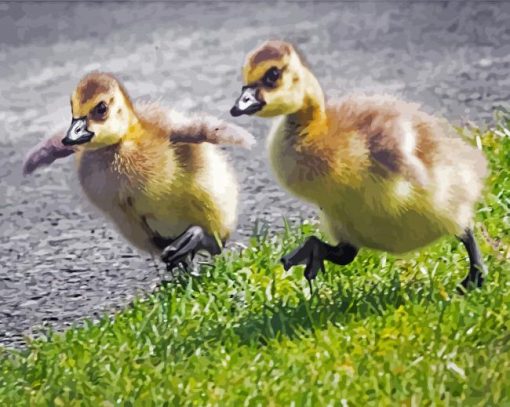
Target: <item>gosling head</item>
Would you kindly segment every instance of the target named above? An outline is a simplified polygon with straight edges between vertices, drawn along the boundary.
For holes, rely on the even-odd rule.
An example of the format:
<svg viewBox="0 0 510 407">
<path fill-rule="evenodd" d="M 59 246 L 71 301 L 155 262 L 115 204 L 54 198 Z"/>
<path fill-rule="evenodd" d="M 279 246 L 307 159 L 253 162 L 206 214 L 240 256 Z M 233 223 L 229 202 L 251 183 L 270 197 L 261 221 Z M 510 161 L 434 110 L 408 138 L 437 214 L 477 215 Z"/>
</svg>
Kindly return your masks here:
<svg viewBox="0 0 510 407">
<path fill-rule="evenodd" d="M 100 148 L 118 143 L 127 132 L 136 119 L 130 99 L 123 87 L 111 74 L 93 72 L 82 78 L 71 96 L 72 122 L 62 142 L 65 145 L 81 145 L 85 148 Z"/>
<path fill-rule="evenodd" d="M 263 117 L 270 117 L 295 113 L 303 106 L 305 95 L 305 83 L 306 69 L 297 53 L 291 44 L 280 41 L 267 41 L 248 54 L 243 69 L 243 86 L 241 95 L 236 101 L 230 112 L 232 116 L 249 115 L 253 114 Z"/>
</svg>

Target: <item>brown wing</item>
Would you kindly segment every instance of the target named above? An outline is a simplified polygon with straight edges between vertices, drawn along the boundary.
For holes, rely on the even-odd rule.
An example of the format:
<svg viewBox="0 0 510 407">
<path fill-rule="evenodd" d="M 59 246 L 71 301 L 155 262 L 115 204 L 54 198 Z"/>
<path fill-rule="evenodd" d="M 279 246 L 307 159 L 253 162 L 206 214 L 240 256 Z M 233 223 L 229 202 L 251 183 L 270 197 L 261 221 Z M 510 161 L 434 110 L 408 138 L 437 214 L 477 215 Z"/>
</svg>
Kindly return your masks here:
<svg viewBox="0 0 510 407">
<path fill-rule="evenodd" d="M 368 150 L 373 163 L 380 169 L 384 168 L 388 173 L 399 174 L 416 184 L 423 187 L 428 184 L 428 170 L 424 161 L 418 154 L 419 149 L 422 143 L 422 135 L 418 132 L 416 127 L 417 123 L 413 121 L 407 121 L 395 119 L 393 123 L 386 127 L 367 134 L 368 138 Z M 430 150 L 429 154 L 434 153 Z"/>
<path fill-rule="evenodd" d="M 174 110 L 169 109 L 154 102 L 137 102 L 136 107 L 137 113 L 141 119 L 156 126 L 169 136 L 169 140 L 174 143 L 191 143 L 189 144 L 208 143 L 222 145 L 233 145 L 243 147 L 248 149 L 252 147 L 255 141 L 252 135 L 241 127 L 205 114 L 188 116 Z"/>
<path fill-rule="evenodd" d="M 23 163 L 23 175 L 28 176 L 40 167 L 47 166 L 54 162 L 57 159 L 66 157 L 72 154 L 77 150 L 71 146 L 64 146 L 61 141 L 64 136 L 65 132 L 62 130 L 52 136 L 42 141 L 31 150 L 26 156 Z"/>
<path fill-rule="evenodd" d="M 179 123 L 174 123 L 172 129 L 170 137 L 170 141 L 177 143 L 200 143 L 205 142 L 220 145 L 234 145 L 249 149 L 255 144 L 255 140 L 249 132 L 238 126 L 228 122 L 209 116 L 198 116 Z"/>
<path fill-rule="evenodd" d="M 401 175 L 413 182 L 423 186 L 428 183 L 428 175 L 427 160 L 433 156 L 436 140 L 435 127 L 436 119 L 420 111 L 418 105 L 401 101 L 389 96 L 378 96 L 352 95 L 339 104 L 333 107 L 333 113 L 338 121 L 342 123 L 342 130 L 346 132 L 355 131 L 366 140 L 366 146 L 372 166 L 371 170 L 376 174 L 383 176 Z"/>
</svg>

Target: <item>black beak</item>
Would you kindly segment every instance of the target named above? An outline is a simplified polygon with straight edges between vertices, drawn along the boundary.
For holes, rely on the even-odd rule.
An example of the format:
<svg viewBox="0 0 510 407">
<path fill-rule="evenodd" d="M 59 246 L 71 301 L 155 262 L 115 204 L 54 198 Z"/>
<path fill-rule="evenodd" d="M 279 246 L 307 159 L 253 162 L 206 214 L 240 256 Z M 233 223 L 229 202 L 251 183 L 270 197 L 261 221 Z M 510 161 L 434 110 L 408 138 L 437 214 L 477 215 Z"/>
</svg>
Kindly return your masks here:
<svg viewBox="0 0 510 407">
<path fill-rule="evenodd" d="M 86 117 L 81 117 L 79 118 L 73 118 L 70 127 L 67 132 L 65 137 L 62 140 L 62 144 L 66 145 L 66 146 L 82 144 L 87 142 L 91 140 L 94 135 L 95 134 L 87 129 L 87 122 Z"/>
<path fill-rule="evenodd" d="M 261 110 L 264 107 L 265 103 L 264 101 L 259 99 L 258 90 L 256 87 L 244 87 L 242 93 L 236 101 L 234 105 L 230 111 L 231 115 L 235 117 L 245 114 L 249 115 Z"/>
</svg>

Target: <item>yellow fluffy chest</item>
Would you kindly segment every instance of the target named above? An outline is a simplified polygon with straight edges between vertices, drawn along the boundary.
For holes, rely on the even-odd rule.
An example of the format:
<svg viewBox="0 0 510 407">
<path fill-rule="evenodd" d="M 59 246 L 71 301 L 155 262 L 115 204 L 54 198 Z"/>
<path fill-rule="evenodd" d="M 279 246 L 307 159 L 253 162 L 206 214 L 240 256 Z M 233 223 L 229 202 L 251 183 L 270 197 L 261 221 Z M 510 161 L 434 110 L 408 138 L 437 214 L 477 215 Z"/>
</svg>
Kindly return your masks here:
<svg viewBox="0 0 510 407">
<path fill-rule="evenodd" d="M 330 143 L 330 148 L 317 148 L 309 149 L 289 138 L 285 120 L 275 123 L 268 141 L 269 155 L 272 166 L 278 180 L 284 187 L 297 196 L 316 205 L 321 212 L 322 223 L 325 230 L 335 242 L 349 242 L 354 245 L 398 253 L 409 251 L 428 244 L 446 233 L 449 227 L 443 219 L 439 220 L 425 191 L 416 189 L 415 185 L 398 175 L 384 178 L 373 174 L 370 169 L 366 148 L 360 138 L 337 136 L 338 143 Z"/>
<path fill-rule="evenodd" d="M 112 220 L 124 237 L 137 247 L 150 252 L 159 250 L 152 244 L 152 239 L 156 236 L 167 238 L 175 238 L 193 223 L 194 210 L 190 208 L 190 200 L 183 196 L 182 191 L 172 173 L 165 172 L 165 159 L 159 164 L 159 171 L 152 172 L 149 167 L 136 173 L 131 169 L 121 170 L 114 154 L 108 155 L 103 152 L 94 151 L 81 155 L 78 172 L 81 185 L 88 199 Z"/>
<path fill-rule="evenodd" d="M 149 182 L 141 189 L 135 191 L 131 191 L 133 198 L 133 203 L 132 208 L 136 217 L 141 217 L 148 228 L 152 231 L 166 238 L 174 238 L 186 230 L 191 225 L 199 225 L 208 228 L 209 225 L 203 225 L 200 214 L 201 208 L 197 207 L 196 200 L 175 180 L 171 182 L 162 179 Z M 195 189 L 191 181 L 186 188 Z"/>
<path fill-rule="evenodd" d="M 328 182 L 328 174 L 330 170 L 326 155 L 319 152 L 312 153 L 307 149 L 296 143 L 296 139 L 288 136 L 288 129 L 284 118 L 275 122 L 269 136 L 267 146 L 271 165 L 277 179 L 283 187 L 299 197 L 311 203 L 316 203 L 317 193 L 323 190 L 324 184 Z"/>
<path fill-rule="evenodd" d="M 427 197 L 424 193 L 414 190 L 412 185 L 401 177 L 388 180 L 374 179 L 365 180 L 363 187 L 337 193 L 325 194 L 319 199 L 322 212 L 323 227 L 333 240 L 337 242 L 346 241 L 358 246 L 398 253 L 403 253 L 429 244 L 449 231 L 444 219 L 440 220 L 427 202 Z"/>
<path fill-rule="evenodd" d="M 114 171 L 111 165 L 111 161 L 105 161 L 106 155 L 101 152 L 86 152 L 79 157 L 78 168 L 78 175 L 82 189 L 90 202 L 105 214 L 115 225 L 121 234 L 131 243 L 142 250 L 149 251 L 153 251 L 153 247 L 151 241 L 151 237 L 141 218 L 133 208 L 134 197 L 133 189 L 125 179 L 118 172 Z"/>
</svg>

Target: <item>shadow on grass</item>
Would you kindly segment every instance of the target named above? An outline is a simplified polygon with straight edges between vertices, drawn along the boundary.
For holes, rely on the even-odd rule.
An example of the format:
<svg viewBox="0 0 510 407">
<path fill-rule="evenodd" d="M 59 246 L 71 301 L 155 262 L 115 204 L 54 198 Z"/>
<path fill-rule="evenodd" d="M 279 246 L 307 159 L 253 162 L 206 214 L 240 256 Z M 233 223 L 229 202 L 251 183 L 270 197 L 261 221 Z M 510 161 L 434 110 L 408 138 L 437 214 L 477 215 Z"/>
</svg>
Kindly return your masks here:
<svg viewBox="0 0 510 407">
<path fill-rule="evenodd" d="M 323 329 L 329 324 L 342 325 L 354 320 L 360 320 L 375 315 L 383 315 L 387 309 L 395 309 L 407 302 L 421 301 L 425 297 L 424 288 L 416 283 L 402 288 L 398 273 L 394 273 L 389 283 L 374 284 L 364 287 L 344 287 L 332 295 L 326 297 L 320 295 L 320 291 L 316 290 L 310 299 L 302 295 L 296 305 L 290 305 L 280 302 L 265 305 L 263 312 L 245 318 L 235 330 L 244 345 L 258 343 L 264 345 L 270 340 L 284 336 L 292 339 L 317 329 Z"/>
<path fill-rule="evenodd" d="M 292 339 L 296 339 L 311 332 L 325 328 L 328 324 L 341 325 L 351 321 L 360 320 L 376 315 L 382 315 L 388 310 L 395 309 L 404 304 L 410 302 L 433 301 L 432 294 L 433 290 L 422 282 L 414 281 L 403 286 L 400 280 L 398 272 L 394 272 L 388 281 L 361 287 L 353 286 L 338 287 L 334 293 L 327 296 L 321 293 L 320 286 L 316 288 L 311 298 L 306 297 L 304 292 L 294 304 L 287 304 L 281 301 L 266 303 L 260 312 L 248 314 L 229 326 L 221 324 L 203 326 L 189 336 L 184 347 L 182 357 L 207 343 L 226 342 L 233 338 L 237 344 L 251 346 L 266 346 L 271 340 L 285 337 Z M 231 315 L 235 315 L 241 305 L 234 303 L 231 308 Z"/>
</svg>

